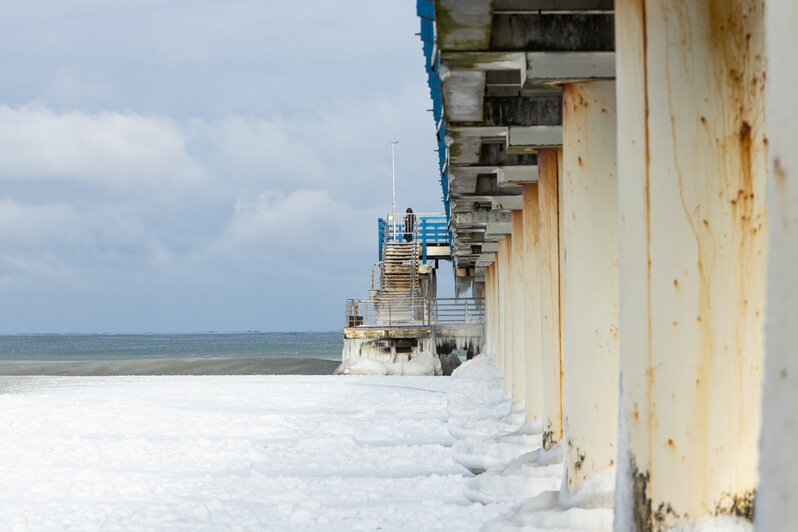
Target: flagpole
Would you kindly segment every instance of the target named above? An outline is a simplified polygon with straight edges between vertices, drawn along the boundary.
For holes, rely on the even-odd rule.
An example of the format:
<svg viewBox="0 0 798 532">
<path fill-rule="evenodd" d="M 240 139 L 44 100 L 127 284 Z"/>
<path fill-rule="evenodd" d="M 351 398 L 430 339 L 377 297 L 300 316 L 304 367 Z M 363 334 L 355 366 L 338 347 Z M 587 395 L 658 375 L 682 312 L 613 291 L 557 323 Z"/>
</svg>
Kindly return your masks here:
<svg viewBox="0 0 798 532">
<path fill-rule="evenodd" d="M 397 239 L 397 232 L 396 227 L 397 222 L 396 215 L 396 204 L 395 181 L 395 146 L 400 141 L 394 141 L 391 143 L 392 159 L 392 207 L 393 227 L 394 241 L 398 240 Z"/>
</svg>

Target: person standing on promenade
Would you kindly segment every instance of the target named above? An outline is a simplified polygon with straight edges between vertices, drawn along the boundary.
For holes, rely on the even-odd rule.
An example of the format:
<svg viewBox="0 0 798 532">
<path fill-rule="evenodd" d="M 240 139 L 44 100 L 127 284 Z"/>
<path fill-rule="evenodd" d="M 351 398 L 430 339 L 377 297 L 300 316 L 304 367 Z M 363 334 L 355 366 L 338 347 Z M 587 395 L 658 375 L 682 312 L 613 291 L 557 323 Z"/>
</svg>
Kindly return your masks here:
<svg viewBox="0 0 798 532">
<path fill-rule="evenodd" d="M 415 220 L 415 216 L 411 208 L 407 208 L 406 213 L 404 220 L 404 232 L 405 240 L 408 242 L 412 241 L 413 235 L 413 231 Z"/>
</svg>

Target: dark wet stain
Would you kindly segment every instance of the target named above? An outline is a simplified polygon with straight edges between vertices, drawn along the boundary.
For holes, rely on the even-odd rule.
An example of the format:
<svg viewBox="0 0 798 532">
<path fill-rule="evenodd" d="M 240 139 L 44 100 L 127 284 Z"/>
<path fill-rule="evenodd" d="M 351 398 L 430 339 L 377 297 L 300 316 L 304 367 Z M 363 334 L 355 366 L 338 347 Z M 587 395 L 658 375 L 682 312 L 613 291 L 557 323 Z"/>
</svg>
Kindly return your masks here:
<svg viewBox="0 0 798 532">
<path fill-rule="evenodd" d="M 715 515 L 726 514 L 741 517 L 753 523 L 754 519 L 756 489 L 751 489 L 739 494 L 731 494 L 725 493 L 715 507 Z"/>
</svg>

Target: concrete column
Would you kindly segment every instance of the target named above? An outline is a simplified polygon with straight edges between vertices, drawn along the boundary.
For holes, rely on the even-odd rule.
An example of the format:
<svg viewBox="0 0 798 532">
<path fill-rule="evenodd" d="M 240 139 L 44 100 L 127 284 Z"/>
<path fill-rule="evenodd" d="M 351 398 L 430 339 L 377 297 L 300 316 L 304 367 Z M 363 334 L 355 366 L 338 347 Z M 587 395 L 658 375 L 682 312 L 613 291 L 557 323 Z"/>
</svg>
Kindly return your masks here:
<svg viewBox="0 0 798 532">
<path fill-rule="evenodd" d="M 492 330 L 491 326 L 492 314 L 491 304 L 490 303 L 492 294 L 491 291 L 491 266 L 487 266 L 485 269 L 485 286 L 484 295 L 485 301 L 484 324 L 484 330 L 483 353 L 488 353 L 492 351 Z"/>
<path fill-rule="evenodd" d="M 540 331 L 541 359 L 543 448 L 549 449 L 555 445 L 563 438 L 562 407 L 561 321 L 560 316 L 560 247 L 559 224 L 559 185 L 562 154 L 562 149 L 540 149 L 538 153 L 539 179 L 538 190 L 539 195 L 540 235 L 540 253 L 538 259 L 538 279 L 540 286 Z"/>
<path fill-rule="evenodd" d="M 510 334 L 511 330 L 509 316 L 511 308 L 509 292 L 509 276 L 511 237 L 508 235 L 498 241 L 497 262 L 499 266 L 499 290 L 498 295 L 500 339 L 499 346 L 499 360 L 504 390 L 508 395 L 512 395 L 512 382 L 510 378 L 510 370 L 512 347 Z"/>
<path fill-rule="evenodd" d="M 497 358 L 497 363 L 500 363 L 500 361 L 501 329 L 500 325 L 501 321 L 501 313 L 499 305 L 499 276 L 498 255 L 493 265 L 493 284 L 494 288 L 493 293 L 493 306 L 494 310 L 493 315 L 494 327 L 493 325 L 495 342 L 494 345 L 494 353 Z"/>
<path fill-rule="evenodd" d="M 512 216 L 511 262 L 510 281 L 511 312 L 510 317 L 511 322 L 512 354 L 511 376 L 514 402 L 525 401 L 526 389 L 525 332 L 524 298 L 525 294 L 524 271 L 524 253 L 523 214 L 521 210 L 513 210 Z"/>
<path fill-rule="evenodd" d="M 616 3 L 618 122 L 621 288 L 622 416 L 620 486 L 632 486 L 616 510 L 616 530 L 666 530 L 680 520 L 730 512 L 751 518 L 757 479 L 756 463 L 760 415 L 766 236 L 765 199 L 766 178 L 763 3 L 749 0 L 624 0 Z"/>
<path fill-rule="evenodd" d="M 618 413 L 618 251 L 615 81 L 593 81 L 565 85 L 563 97 L 563 175 L 560 210 L 562 266 L 562 329 L 564 425 L 567 443 L 566 465 L 568 488 L 572 490 L 596 473 L 614 465 L 617 453 L 616 440 Z"/>
<path fill-rule="evenodd" d="M 491 346 L 491 354 L 497 355 L 498 351 L 498 318 L 497 313 L 498 311 L 496 303 L 497 295 L 497 285 L 496 281 L 497 275 L 497 267 L 495 261 L 490 267 L 491 272 L 490 285 L 490 304 L 491 308 L 490 319 L 492 343 Z"/>
<path fill-rule="evenodd" d="M 525 406 L 527 420 L 540 419 L 542 415 L 542 378 L 540 300 L 538 273 L 539 247 L 540 243 L 539 232 L 540 217 L 538 187 L 537 182 L 523 185 L 523 207 L 522 212 L 523 234 L 523 295 L 525 382 Z"/>
<path fill-rule="evenodd" d="M 795 323 L 798 312 L 798 167 L 798 153 L 794 144 L 798 135 L 798 101 L 795 96 L 798 78 L 795 66 L 795 51 L 798 47 L 795 29 L 798 24 L 798 5 L 792 0 L 769 0 L 767 4 L 766 31 L 768 64 L 767 81 L 767 105 L 769 165 L 767 216 L 774 222 L 769 226 L 765 376 L 759 470 L 760 475 L 759 490 L 757 495 L 755 528 L 759 531 L 788 530 L 798 524 L 798 454 L 795 443 L 798 439 L 798 328 Z"/>
</svg>

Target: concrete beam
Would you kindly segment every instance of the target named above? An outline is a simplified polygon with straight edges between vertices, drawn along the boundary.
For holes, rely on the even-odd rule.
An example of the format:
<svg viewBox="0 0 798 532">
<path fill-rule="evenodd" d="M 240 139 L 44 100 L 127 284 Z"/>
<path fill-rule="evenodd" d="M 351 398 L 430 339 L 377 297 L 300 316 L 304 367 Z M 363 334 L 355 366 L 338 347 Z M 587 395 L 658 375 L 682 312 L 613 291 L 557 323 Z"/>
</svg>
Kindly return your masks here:
<svg viewBox="0 0 798 532">
<path fill-rule="evenodd" d="M 486 95 L 483 100 L 482 118 L 478 123 L 460 122 L 449 121 L 448 127 L 483 126 L 513 126 L 536 125 L 562 125 L 562 100 L 561 93 L 518 96 L 518 90 L 510 97 L 499 97 L 490 95 L 491 88 L 501 86 L 497 84 L 491 85 L 490 81 L 485 86 Z M 508 71 L 492 71 L 487 73 L 487 79 L 495 82 Z M 451 104 L 449 99 L 446 99 L 447 107 Z"/>
<path fill-rule="evenodd" d="M 455 226 L 485 226 L 491 223 L 511 223 L 512 218 L 510 211 L 490 210 L 486 210 L 465 214 L 454 214 L 452 222 Z"/>
<path fill-rule="evenodd" d="M 497 173 L 497 184 L 500 185 L 523 184 L 528 183 L 537 182 L 539 178 L 539 168 L 536 166 L 513 166 L 501 167 Z"/>
<path fill-rule="evenodd" d="M 527 80 L 530 84 L 551 83 L 558 84 L 583 80 L 615 79 L 615 53 L 610 51 L 602 52 L 530 52 L 526 53 L 527 63 Z"/>
<path fill-rule="evenodd" d="M 490 48 L 494 50 L 524 50 L 571 51 L 614 51 L 614 17 L 612 13 L 585 14 L 563 13 L 527 13 L 498 13 L 494 14 L 490 42 Z"/>
<path fill-rule="evenodd" d="M 491 236 L 508 235 L 512 233 L 512 222 L 491 222 L 487 224 L 485 235 L 487 236 Z M 500 212 L 506 212 L 510 215 L 510 211 L 497 211 Z"/>
<path fill-rule="evenodd" d="M 491 203 L 492 208 L 502 210 L 502 209 L 511 211 L 515 210 L 519 210 L 523 208 L 523 201 L 522 196 L 509 196 L 501 198 L 492 200 Z"/>
<path fill-rule="evenodd" d="M 494 13 L 498 13 L 506 11 L 515 12 L 527 12 L 550 11 L 558 12 L 612 10 L 614 9 L 614 0 L 494 0 Z"/>
<path fill-rule="evenodd" d="M 489 47 L 493 15 L 492 0 L 436 0 L 435 5 L 437 39 L 440 49 L 462 50 L 485 49 Z"/>
<path fill-rule="evenodd" d="M 474 127 L 450 127 L 447 131 L 447 145 L 449 146 L 450 160 L 450 164 L 455 165 L 479 165 L 481 149 L 484 142 L 494 141 L 494 142 L 506 144 L 507 140 L 508 131 L 507 127 L 493 126 L 478 126 Z"/>
<path fill-rule="evenodd" d="M 485 91 L 486 72 L 480 71 L 471 71 L 461 70 L 449 73 L 442 87 L 445 104 L 445 115 L 448 122 L 464 121 L 469 122 L 481 122 L 483 118 L 483 105 L 482 96 Z"/>
<path fill-rule="evenodd" d="M 487 165 L 504 166 L 533 165 L 537 164 L 537 153 L 527 153 L 517 154 L 508 152 L 505 143 L 483 143 L 481 148 L 480 157 L 480 164 Z"/>
<path fill-rule="evenodd" d="M 449 181 L 451 198 L 464 201 L 491 201 L 493 197 L 518 196 L 522 190 L 517 185 L 530 182 L 536 182 L 538 178 L 538 170 L 536 165 L 519 165 L 517 166 L 451 166 L 449 173 Z"/>
<path fill-rule="evenodd" d="M 499 71 L 516 70 L 522 73 L 523 86 L 548 83 L 557 84 L 579 80 L 610 79 L 615 78 L 615 54 L 611 51 L 556 52 L 503 52 L 489 51 L 467 52 L 443 52 L 440 57 L 445 69 L 441 72 L 444 79 L 456 71 Z"/>
<path fill-rule="evenodd" d="M 504 143 L 506 152 L 510 152 L 514 149 L 520 149 L 522 153 L 541 147 L 558 147 L 562 145 L 562 126 L 556 125 L 532 125 L 530 126 L 513 126 L 509 127 L 493 126 L 483 126 L 451 127 L 448 133 L 451 164 L 459 166 L 478 166 L 480 161 L 482 148 L 487 143 Z"/>
<path fill-rule="evenodd" d="M 534 126 L 520 126 L 510 127 L 507 137 L 507 142 L 508 150 L 510 146 L 538 147 L 557 147 L 562 146 L 563 138 L 563 133 L 562 126 L 555 126 L 538 125 Z"/>
</svg>

